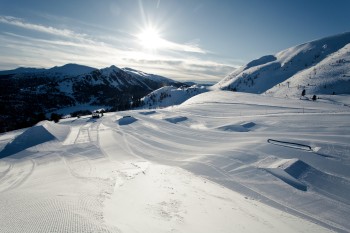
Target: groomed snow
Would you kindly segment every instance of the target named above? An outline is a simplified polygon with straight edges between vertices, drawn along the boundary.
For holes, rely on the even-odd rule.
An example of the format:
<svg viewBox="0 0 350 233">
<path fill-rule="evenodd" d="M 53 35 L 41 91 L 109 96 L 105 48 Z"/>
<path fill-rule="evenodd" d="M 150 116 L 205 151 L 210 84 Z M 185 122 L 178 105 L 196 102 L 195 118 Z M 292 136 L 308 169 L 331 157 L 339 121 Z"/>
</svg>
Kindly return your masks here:
<svg viewBox="0 0 350 233">
<path fill-rule="evenodd" d="M 87 117 L 66 119 L 57 124 L 45 122 L 27 129 L 0 135 L 0 145 L 3 155 L 0 161 L 0 232 L 205 232 L 347 232 L 350 227 L 350 145 L 350 112 L 347 96 L 329 96 L 321 101 L 296 100 L 249 94 L 219 91 L 212 91 L 195 96 L 178 106 L 153 110 L 138 110 L 104 114 L 103 118 L 93 119 Z M 10 150 L 17 142 L 21 146 L 14 150 Z"/>
</svg>

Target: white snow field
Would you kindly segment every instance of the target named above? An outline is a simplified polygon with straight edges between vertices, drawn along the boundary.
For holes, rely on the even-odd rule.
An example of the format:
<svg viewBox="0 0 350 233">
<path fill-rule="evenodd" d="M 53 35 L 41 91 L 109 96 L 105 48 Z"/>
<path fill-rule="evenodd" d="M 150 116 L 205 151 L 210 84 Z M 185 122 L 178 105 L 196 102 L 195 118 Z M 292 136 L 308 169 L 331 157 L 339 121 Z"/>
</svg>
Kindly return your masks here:
<svg viewBox="0 0 350 233">
<path fill-rule="evenodd" d="M 50 122 L 43 122 L 33 127 L 0 135 L 0 232 L 209 232 L 350 232 L 350 107 L 341 103 L 349 103 L 349 96 L 329 96 L 321 101 L 296 100 L 233 92 L 212 91 L 195 96 L 179 106 L 162 109 L 129 111 L 105 114 L 103 118 L 95 119 L 88 117 L 66 119 L 57 124 Z"/>
</svg>

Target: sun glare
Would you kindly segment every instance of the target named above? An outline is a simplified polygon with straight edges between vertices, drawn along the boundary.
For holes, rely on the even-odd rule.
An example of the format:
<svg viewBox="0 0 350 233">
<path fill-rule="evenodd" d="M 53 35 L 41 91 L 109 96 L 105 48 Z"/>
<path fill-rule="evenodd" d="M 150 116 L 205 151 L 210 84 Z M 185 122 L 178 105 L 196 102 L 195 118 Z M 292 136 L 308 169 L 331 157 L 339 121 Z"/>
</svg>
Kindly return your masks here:
<svg viewBox="0 0 350 233">
<path fill-rule="evenodd" d="M 160 48 L 162 44 L 162 40 L 163 41 L 158 32 L 158 31 L 153 28 L 146 28 L 148 29 L 144 29 L 137 37 L 139 41 L 139 42 L 143 47 L 147 49 L 154 50 Z"/>
</svg>

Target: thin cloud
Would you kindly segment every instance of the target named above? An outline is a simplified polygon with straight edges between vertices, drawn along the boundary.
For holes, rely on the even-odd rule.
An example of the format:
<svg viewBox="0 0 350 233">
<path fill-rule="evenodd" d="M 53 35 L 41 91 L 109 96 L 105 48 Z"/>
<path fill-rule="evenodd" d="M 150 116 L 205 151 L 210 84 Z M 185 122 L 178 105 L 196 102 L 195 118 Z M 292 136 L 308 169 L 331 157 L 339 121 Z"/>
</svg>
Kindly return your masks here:
<svg viewBox="0 0 350 233">
<path fill-rule="evenodd" d="M 22 28 L 35 31 L 49 34 L 57 36 L 64 37 L 71 39 L 77 39 L 86 41 L 91 43 L 95 42 L 90 39 L 88 39 L 86 34 L 80 34 L 68 29 L 60 29 L 49 26 L 45 26 L 26 22 L 22 19 L 16 17 L 8 16 L 0 16 L 0 22 L 3 23 L 8 24 Z M 199 47 L 199 45 L 195 44 L 181 44 L 170 41 L 163 39 L 159 39 L 159 47 L 166 49 L 177 51 L 206 54 L 207 52 Z"/>
<path fill-rule="evenodd" d="M 190 80 L 188 79 L 197 80 L 199 79 L 204 80 L 218 81 L 220 80 L 233 71 L 236 67 L 225 64 L 209 61 L 205 61 L 193 58 L 183 59 L 172 59 L 168 58 L 161 59 L 159 56 L 159 59 L 137 59 L 133 58 L 129 59 L 123 59 L 128 63 L 137 64 L 145 70 L 145 71 L 159 73 L 161 69 L 161 74 L 180 80 Z"/>
<path fill-rule="evenodd" d="M 178 51 L 189 52 L 193 53 L 197 53 L 206 54 L 207 52 L 199 47 L 199 45 L 195 44 L 181 44 L 173 42 L 163 39 L 160 40 L 160 45 L 158 46 L 165 48 L 163 49 L 168 49 Z"/>
<path fill-rule="evenodd" d="M 26 29 L 49 34 L 57 36 L 61 36 L 71 38 L 78 38 L 85 39 L 86 34 L 79 34 L 67 29 L 58 29 L 53 27 L 40 25 L 38 24 L 34 24 L 26 22 L 22 19 L 16 17 L 8 16 L 0 16 L 0 22 L 3 23 L 15 26 Z"/>
</svg>

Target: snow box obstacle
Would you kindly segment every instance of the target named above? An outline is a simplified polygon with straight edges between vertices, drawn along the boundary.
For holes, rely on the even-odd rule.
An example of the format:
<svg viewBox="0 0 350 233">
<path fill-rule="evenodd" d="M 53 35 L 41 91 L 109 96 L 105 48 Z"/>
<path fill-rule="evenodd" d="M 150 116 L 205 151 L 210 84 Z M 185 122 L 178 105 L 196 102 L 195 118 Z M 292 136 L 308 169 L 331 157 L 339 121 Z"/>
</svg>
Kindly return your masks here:
<svg viewBox="0 0 350 233">
<path fill-rule="evenodd" d="M 335 199 L 346 204 L 350 204 L 350 198 L 348 194 L 350 191 L 350 181 L 341 177 L 337 176 L 333 174 L 329 174 L 322 171 L 313 167 L 301 160 L 296 158 L 292 159 L 284 159 L 268 158 L 260 162 L 258 166 L 293 187 L 302 191 L 306 191 L 312 189 L 313 191 L 322 195 L 331 195 Z"/>
<path fill-rule="evenodd" d="M 250 129 L 254 127 L 257 125 L 253 122 L 244 122 L 246 123 L 238 124 L 231 124 L 218 127 L 216 128 L 219 130 L 223 131 L 240 132 L 248 132 L 252 130 Z"/>
<path fill-rule="evenodd" d="M 117 121 L 118 124 L 122 126 L 123 125 L 128 125 L 134 123 L 136 120 L 137 122 L 137 119 L 131 116 L 124 116 L 118 120 Z"/>
<path fill-rule="evenodd" d="M 183 116 L 179 116 L 175 117 L 165 118 L 164 120 L 169 122 L 172 123 L 176 124 L 184 121 L 188 120 L 188 118 Z"/>
<path fill-rule="evenodd" d="M 47 121 L 43 121 L 34 126 L 29 128 L 15 138 L 12 142 L 8 143 L 5 147 L 0 153 L 0 158 L 12 155 L 31 147 L 50 141 L 56 140 L 60 141 L 64 141 L 70 131 L 70 127 L 68 126 L 58 124 Z"/>
</svg>

